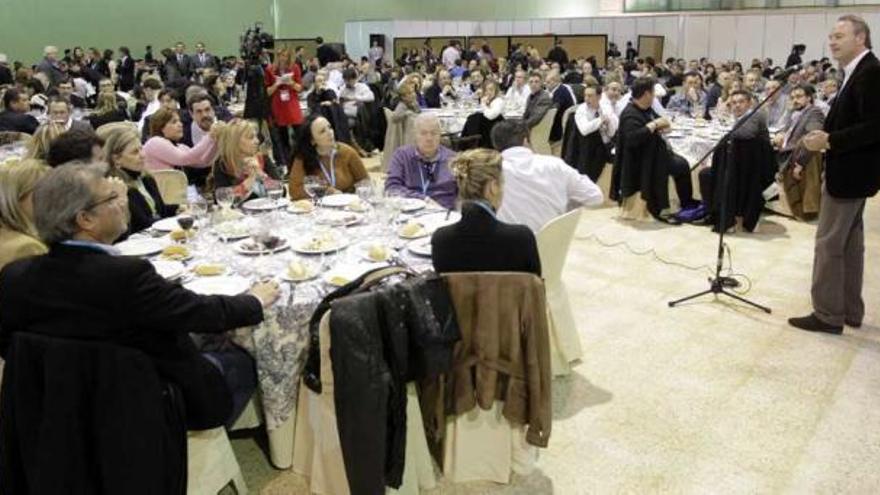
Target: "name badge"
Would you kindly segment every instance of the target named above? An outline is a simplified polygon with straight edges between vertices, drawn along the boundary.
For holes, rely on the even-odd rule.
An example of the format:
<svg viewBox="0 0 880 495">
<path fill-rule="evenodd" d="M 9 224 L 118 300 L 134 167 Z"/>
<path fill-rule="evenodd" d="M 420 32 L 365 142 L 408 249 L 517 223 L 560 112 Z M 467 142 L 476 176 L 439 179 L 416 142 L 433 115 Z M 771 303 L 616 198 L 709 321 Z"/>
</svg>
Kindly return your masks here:
<svg viewBox="0 0 880 495">
<path fill-rule="evenodd" d="M 289 91 L 287 90 L 281 90 L 280 93 L 280 100 L 283 102 L 287 102 L 291 100 L 291 96 Z"/>
</svg>

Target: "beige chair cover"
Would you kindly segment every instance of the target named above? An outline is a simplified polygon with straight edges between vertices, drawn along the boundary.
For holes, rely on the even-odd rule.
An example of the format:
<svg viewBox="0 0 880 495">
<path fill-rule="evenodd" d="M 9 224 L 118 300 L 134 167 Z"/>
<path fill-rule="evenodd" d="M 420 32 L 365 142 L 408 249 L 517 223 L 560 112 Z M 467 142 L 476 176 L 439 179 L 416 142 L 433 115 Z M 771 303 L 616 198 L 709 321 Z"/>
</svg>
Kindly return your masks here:
<svg viewBox="0 0 880 495">
<path fill-rule="evenodd" d="M 187 178 L 184 172 L 177 170 L 156 170 L 148 172 L 155 179 L 163 201 L 167 204 L 187 204 Z"/>
<path fill-rule="evenodd" d="M 330 353 L 330 328 L 329 323 L 330 311 L 322 317 L 319 330 L 322 394 L 316 394 L 303 384 L 300 388 L 294 441 L 293 470 L 309 478 L 311 492 L 320 495 L 346 495 L 350 493 L 339 440 L 333 392 L 333 377 Z M 408 384 L 407 419 L 407 441 L 403 482 L 399 490 L 388 489 L 386 493 L 417 495 L 421 489 L 432 489 L 436 484 L 433 467 L 426 440 L 415 384 Z"/>
<path fill-rule="evenodd" d="M 188 447 L 188 470 L 187 495 L 215 495 L 232 481 L 238 495 L 247 495 L 247 488 L 238 463 L 224 428 L 219 428 L 195 432 L 188 432 L 187 439 Z"/>
<path fill-rule="evenodd" d="M 535 153 L 546 155 L 552 155 L 552 151 L 549 139 L 551 129 L 557 110 L 556 108 L 550 108 L 538 124 L 531 129 L 529 139 L 531 146 Z"/>
<path fill-rule="evenodd" d="M 566 286 L 562 280 L 562 274 L 570 245 L 583 210 L 579 208 L 549 221 L 537 234 L 537 241 L 547 298 L 547 308 L 549 315 L 551 369 L 554 376 L 570 374 L 570 363 L 582 359 L 583 353 L 574 316 L 571 308 Z"/>
</svg>

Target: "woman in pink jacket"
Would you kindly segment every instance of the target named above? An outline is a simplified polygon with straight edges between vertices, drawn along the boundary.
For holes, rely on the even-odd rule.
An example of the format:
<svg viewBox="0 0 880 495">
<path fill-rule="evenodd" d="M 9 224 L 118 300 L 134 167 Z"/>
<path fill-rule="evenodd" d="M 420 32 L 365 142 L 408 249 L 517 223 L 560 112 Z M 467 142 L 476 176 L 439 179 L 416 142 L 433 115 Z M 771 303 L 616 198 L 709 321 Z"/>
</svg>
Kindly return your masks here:
<svg viewBox="0 0 880 495">
<path fill-rule="evenodd" d="M 150 170 L 170 169 L 174 167 L 183 167 L 204 168 L 210 166 L 214 160 L 217 148 L 215 139 L 217 123 L 211 132 L 192 148 L 178 143 L 183 138 L 183 127 L 177 111 L 165 108 L 161 108 L 150 117 L 150 139 L 145 143 L 143 150 L 145 167 Z"/>
</svg>

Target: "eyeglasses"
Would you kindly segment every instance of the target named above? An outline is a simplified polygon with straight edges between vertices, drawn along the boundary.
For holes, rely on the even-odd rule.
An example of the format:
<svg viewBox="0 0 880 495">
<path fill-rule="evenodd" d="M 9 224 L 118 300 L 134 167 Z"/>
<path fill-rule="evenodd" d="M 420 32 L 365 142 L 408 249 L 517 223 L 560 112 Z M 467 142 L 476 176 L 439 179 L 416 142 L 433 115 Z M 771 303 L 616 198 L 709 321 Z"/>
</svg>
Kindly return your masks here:
<svg viewBox="0 0 880 495">
<path fill-rule="evenodd" d="M 89 211 L 100 206 L 104 204 L 110 203 L 119 199 L 119 194 L 114 192 L 109 195 L 109 196 L 105 198 L 91 203 L 84 208 L 84 211 Z"/>
</svg>

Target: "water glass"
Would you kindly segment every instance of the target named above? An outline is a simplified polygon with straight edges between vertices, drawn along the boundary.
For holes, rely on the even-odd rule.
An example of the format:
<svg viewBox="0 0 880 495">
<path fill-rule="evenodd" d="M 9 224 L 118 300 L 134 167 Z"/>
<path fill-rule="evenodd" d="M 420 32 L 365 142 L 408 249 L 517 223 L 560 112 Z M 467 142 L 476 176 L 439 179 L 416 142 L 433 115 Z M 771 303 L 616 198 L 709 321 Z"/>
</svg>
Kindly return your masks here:
<svg viewBox="0 0 880 495">
<path fill-rule="evenodd" d="M 215 199 L 222 208 L 227 210 L 231 208 L 235 200 L 235 195 L 234 188 L 230 187 L 221 187 L 215 189 Z"/>
</svg>

